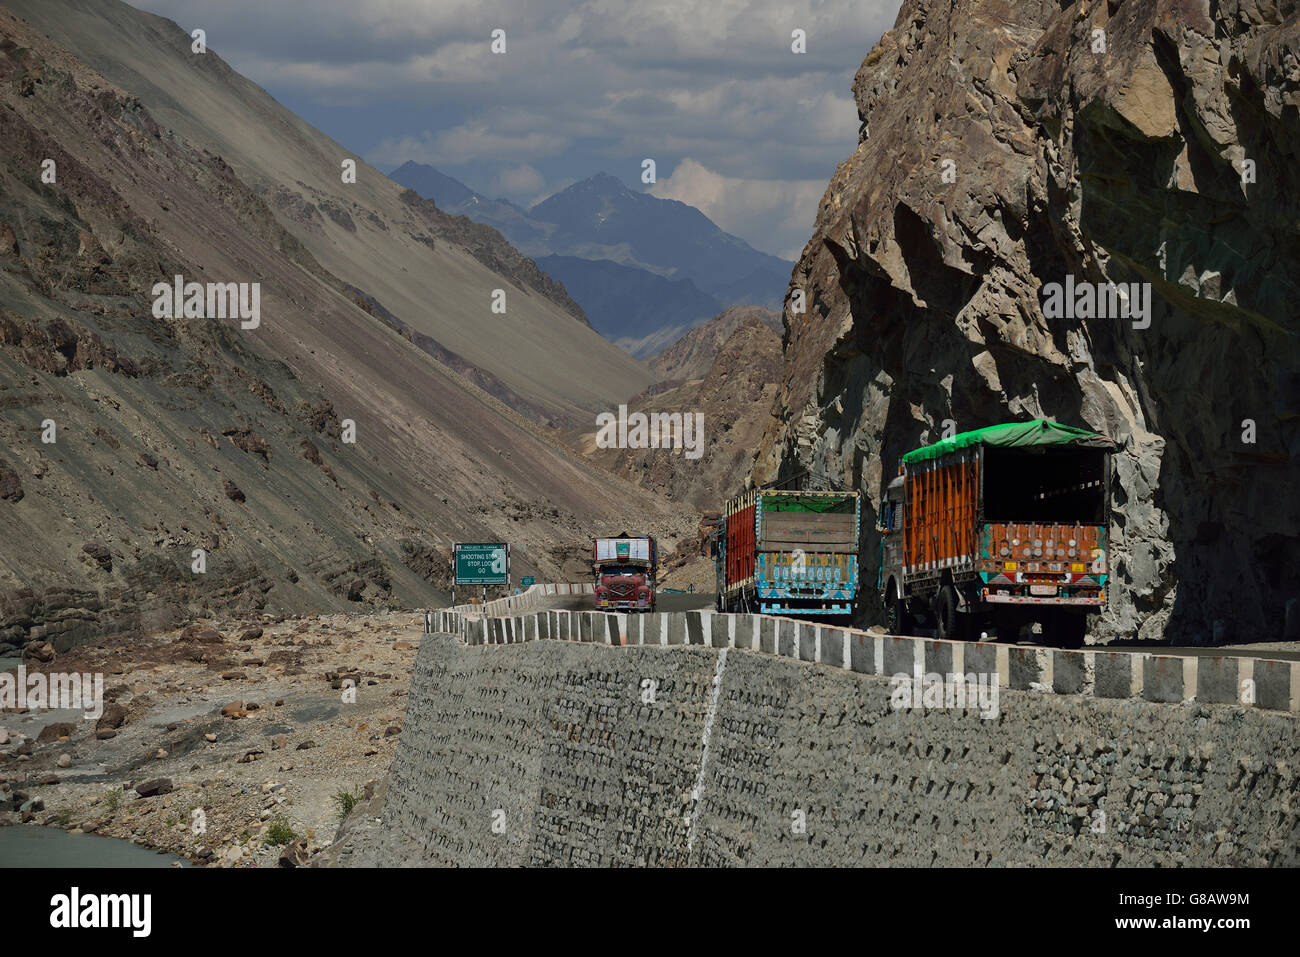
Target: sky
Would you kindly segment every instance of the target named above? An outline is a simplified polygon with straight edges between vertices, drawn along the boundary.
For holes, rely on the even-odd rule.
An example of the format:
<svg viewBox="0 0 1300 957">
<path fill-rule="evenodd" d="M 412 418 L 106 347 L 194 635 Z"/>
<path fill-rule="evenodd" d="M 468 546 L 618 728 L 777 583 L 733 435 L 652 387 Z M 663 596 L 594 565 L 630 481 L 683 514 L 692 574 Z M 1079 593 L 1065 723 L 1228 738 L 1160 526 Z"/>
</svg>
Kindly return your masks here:
<svg viewBox="0 0 1300 957">
<path fill-rule="evenodd" d="M 859 124 L 850 86 L 861 61 L 896 17 L 900 0 L 577 0 L 272 0 L 130 0 L 137 7 L 171 18 L 187 31 L 203 28 L 209 48 L 299 115 L 386 173 L 407 160 L 431 164 L 489 198 L 503 197 L 526 207 L 596 172 L 608 172 L 635 188 L 696 206 L 723 228 L 763 251 L 795 260 L 811 233 L 816 209 L 834 168 L 855 148 Z M 642 184 L 643 159 L 655 160 L 656 183 Z M 505 53 L 491 51 L 495 30 L 504 30 Z M 803 30 L 806 52 L 793 53 L 793 31 Z"/>
</svg>

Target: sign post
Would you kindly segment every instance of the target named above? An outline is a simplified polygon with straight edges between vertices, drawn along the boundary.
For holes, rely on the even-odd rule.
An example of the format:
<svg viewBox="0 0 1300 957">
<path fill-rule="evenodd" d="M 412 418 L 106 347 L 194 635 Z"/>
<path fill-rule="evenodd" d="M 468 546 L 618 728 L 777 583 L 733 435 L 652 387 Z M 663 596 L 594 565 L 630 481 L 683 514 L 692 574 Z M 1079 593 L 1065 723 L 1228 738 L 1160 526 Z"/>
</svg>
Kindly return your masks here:
<svg viewBox="0 0 1300 957">
<path fill-rule="evenodd" d="M 508 543 L 456 543 L 453 551 L 454 585 L 482 585 L 482 602 L 486 606 L 486 590 L 488 585 L 505 585 L 508 594 L 510 578 L 510 549 Z"/>
</svg>

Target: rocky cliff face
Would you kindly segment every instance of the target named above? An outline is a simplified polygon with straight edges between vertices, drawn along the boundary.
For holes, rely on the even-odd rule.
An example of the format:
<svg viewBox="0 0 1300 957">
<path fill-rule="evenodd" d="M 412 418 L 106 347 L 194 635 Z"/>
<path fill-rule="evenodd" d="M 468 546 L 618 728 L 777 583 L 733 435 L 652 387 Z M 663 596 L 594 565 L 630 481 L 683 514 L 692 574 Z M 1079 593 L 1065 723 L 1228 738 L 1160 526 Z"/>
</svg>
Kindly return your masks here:
<svg viewBox="0 0 1300 957">
<path fill-rule="evenodd" d="M 727 342 L 741 326 L 754 319 L 780 333 L 782 327 L 779 314 L 759 306 L 735 306 L 725 310 L 705 324 L 695 327 L 647 361 L 657 380 L 654 388 L 663 389 L 691 379 L 704 377 Z"/>
<path fill-rule="evenodd" d="M 1295 159 L 1300 153 L 1300 28 L 1295 0 L 1120 0 L 1062 3 L 1045 0 L 905 0 L 896 23 L 864 61 L 853 86 L 862 122 L 858 148 L 834 173 L 791 286 L 806 293 L 806 313 L 785 305 L 785 379 L 754 474 L 759 481 L 804 469 L 858 487 L 876 504 L 902 453 L 937 437 L 946 418 L 960 430 L 1041 415 L 1107 432 L 1123 446 L 1115 464 L 1111 603 L 1093 636 L 1192 641 L 1267 640 L 1295 634 L 1300 593 L 1300 356 L 1296 307 L 1300 302 L 1300 204 Z M 1044 308 L 1046 286 L 1069 283 L 1150 283 L 1149 318 Z M 874 585 L 877 542 L 869 531 L 863 580 Z"/>
</svg>

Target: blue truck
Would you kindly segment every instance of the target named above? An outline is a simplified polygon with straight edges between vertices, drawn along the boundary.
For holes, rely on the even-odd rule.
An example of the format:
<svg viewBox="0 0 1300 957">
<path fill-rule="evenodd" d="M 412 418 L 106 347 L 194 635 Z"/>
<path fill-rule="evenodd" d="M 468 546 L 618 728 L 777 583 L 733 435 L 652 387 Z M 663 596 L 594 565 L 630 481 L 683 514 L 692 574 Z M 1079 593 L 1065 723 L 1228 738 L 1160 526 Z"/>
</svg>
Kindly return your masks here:
<svg viewBox="0 0 1300 957">
<path fill-rule="evenodd" d="M 859 586 L 860 495 L 856 492 L 795 491 L 775 489 L 753 489 L 728 500 L 713 538 L 718 610 L 725 611 L 849 619 L 853 613 Z"/>
</svg>

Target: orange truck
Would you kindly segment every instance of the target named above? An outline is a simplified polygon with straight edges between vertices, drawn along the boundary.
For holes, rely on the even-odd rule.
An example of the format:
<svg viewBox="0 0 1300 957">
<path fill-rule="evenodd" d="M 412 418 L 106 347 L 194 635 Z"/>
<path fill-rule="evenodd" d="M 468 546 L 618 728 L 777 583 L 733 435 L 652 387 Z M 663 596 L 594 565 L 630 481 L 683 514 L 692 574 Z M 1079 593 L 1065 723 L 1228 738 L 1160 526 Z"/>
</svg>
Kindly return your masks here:
<svg viewBox="0 0 1300 957">
<path fill-rule="evenodd" d="M 1108 572 L 1107 541 L 1110 494 L 1110 460 L 1116 445 L 1105 436 L 1042 419 L 994 426 L 953 436 L 903 455 L 898 476 L 889 485 L 880 511 L 881 557 L 878 585 L 890 634 L 907 634 L 918 620 L 932 621 L 939 638 L 981 637 L 991 626 L 1000 639 L 1012 639 L 1037 622 L 1045 639 L 1067 645 L 1082 644 L 1088 615 L 1105 607 Z"/>
</svg>

